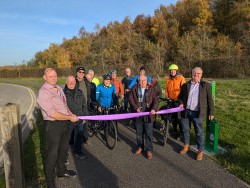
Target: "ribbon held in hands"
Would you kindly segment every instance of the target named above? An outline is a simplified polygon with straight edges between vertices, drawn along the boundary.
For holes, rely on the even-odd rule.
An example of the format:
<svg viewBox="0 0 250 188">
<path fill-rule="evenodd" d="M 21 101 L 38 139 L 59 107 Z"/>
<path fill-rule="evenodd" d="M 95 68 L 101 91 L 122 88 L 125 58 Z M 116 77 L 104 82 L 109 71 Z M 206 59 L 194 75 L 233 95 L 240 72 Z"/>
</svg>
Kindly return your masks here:
<svg viewBox="0 0 250 188">
<path fill-rule="evenodd" d="M 111 120 L 121 120 L 125 119 L 134 118 L 142 116 L 151 115 L 150 112 L 140 112 L 138 113 L 134 113 L 116 114 L 103 115 L 87 116 L 78 116 L 79 119 L 84 120 L 96 120 L 100 121 Z M 184 108 L 176 107 L 177 108 L 173 108 L 157 111 L 156 114 L 163 114 L 179 112 L 184 110 Z"/>
</svg>

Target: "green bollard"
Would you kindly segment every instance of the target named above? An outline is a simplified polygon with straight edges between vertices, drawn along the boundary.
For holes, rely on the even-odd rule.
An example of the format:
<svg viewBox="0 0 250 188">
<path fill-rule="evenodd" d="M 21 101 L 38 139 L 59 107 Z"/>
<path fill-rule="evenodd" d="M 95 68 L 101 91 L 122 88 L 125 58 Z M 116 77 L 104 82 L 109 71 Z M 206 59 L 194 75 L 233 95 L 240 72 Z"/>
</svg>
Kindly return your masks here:
<svg viewBox="0 0 250 188">
<path fill-rule="evenodd" d="M 214 119 L 209 121 L 207 116 L 206 127 L 206 137 L 205 148 L 210 152 L 217 152 L 218 150 L 218 135 L 219 123 Z M 211 90 L 214 104 L 215 104 L 215 85 L 216 87 L 215 81 L 210 81 L 211 86 Z"/>
<path fill-rule="evenodd" d="M 206 132 L 206 141 L 205 146 L 206 150 L 208 150 L 210 152 L 217 152 L 218 150 L 218 136 L 219 124 L 214 118 L 213 120 L 207 121 Z"/>
</svg>

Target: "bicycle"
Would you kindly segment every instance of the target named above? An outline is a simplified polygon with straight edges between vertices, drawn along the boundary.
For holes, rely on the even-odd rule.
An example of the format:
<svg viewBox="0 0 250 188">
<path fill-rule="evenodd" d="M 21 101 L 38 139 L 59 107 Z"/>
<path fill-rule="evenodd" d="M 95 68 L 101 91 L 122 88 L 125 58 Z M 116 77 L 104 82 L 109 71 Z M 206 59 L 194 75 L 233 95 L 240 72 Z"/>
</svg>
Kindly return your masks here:
<svg viewBox="0 0 250 188">
<path fill-rule="evenodd" d="M 103 130 L 104 132 L 105 140 L 107 145 L 109 149 L 114 149 L 117 141 L 117 128 L 116 130 L 117 121 L 111 120 L 104 121 L 100 121 L 96 120 L 98 121 L 91 121 L 89 122 L 88 133 L 90 137 L 91 137 L 98 134 L 99 133 Z M 102 112 L 98 112 L 97 108 L 96 107 L 96 111 L 92 109 L 91 111 L 90 109 L 90 115 L 100 115 L 100 114 L 104 115 L 108 115 L 114 109 L 116 113 L 117 108 L 115 107 L 112 107 L 108 108 L 104 108 L 103 107 Z"/>
<path fill-rule="evenodd" d="M 160 115 L 161 119 L 165 122 L 164 123 L 162 126 L 161 131 L 163 134 L 163 146 L 166 146 L 167 142 L 167 139 L 169 134 L 169 130 L 170 124 L 172 121 L 172 114 L 168 113 L 166 114 L 164 114 Z M 158 110 L 161 110 L 168 109 L 173 107 L 173 100 L 169 98 L 161 98 L 161 97 L 158 99 L 167 103 Z"/>
</svg>

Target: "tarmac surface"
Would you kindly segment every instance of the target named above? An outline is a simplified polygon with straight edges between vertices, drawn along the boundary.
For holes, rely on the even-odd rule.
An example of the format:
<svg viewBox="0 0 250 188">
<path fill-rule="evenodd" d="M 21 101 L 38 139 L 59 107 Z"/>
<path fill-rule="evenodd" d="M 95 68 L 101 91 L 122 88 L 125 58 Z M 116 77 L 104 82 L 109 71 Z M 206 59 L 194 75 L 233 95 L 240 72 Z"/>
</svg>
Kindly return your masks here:
<svg viewBox="0 0 250 188">
<path fill-rule="evenodd" d="M 196 151 L 190 151 L 184 156 L 180 155 L 179 152 L 183 146 L 181 142 L 172 138 L 168 139 L 168 145 L 164 147 L 162 144 L 162 136 L 160 132 L 155 131 L 153 145 L 154 146 L 153 159 L 149 160 L 145 157 L 145 152 L 141 155 L 135 155 L 134 152 L 136 148 L 135 131 L 133 127 L 124 121 L 119 124 L 119 135 L 121 139 L 113 150 L 108 149 L 103 137 L 103 132 L 89 139 L 92 145 L 84 146 L 84 152 L 88 158 L 82 160 L 75 157 L 70 154 L 68 169 L 72 169 L 76 171 L 78 175 L 76 178 L 70 179 L 66 178 L 57 180 L 57 184 L 59 187 L 90 188 L 100 187 L 104 188 L 127 187 L 152 187 L 156 188 L 165 187 L 236 187 L 250 187 L 207 156 L 206 155 L 202 161 L 196 161 Z"/>
</svg>

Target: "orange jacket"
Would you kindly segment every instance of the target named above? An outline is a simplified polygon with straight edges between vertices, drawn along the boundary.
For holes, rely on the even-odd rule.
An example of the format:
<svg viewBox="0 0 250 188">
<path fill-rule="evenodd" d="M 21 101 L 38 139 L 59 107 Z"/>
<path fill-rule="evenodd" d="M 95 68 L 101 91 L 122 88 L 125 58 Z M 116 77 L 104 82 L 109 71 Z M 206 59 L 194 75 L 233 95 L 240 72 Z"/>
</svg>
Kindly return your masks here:
<svg viewBox="0 0 250 188">
<path fill-rule="evenodd" d="M 117 79 L 113 80 L 112 78 L 111 83 L 111 84 L 115 85 L 116 89 L 116 94 L 118 94 L 122 96 L 124 96 L 124 89 L 121 81 Z"/>
<path fill-rule="evenodd" d="M 168 77 L 166 80 L 165 96 L 170 98 L 174 100 L 175 101 L 179 100 L 178 99 L 178 96 L 181 90 L 181 86 L 186 82 L 184 77 L 180 74 L 178 74 L 174 77 Z"/>
</svg>

